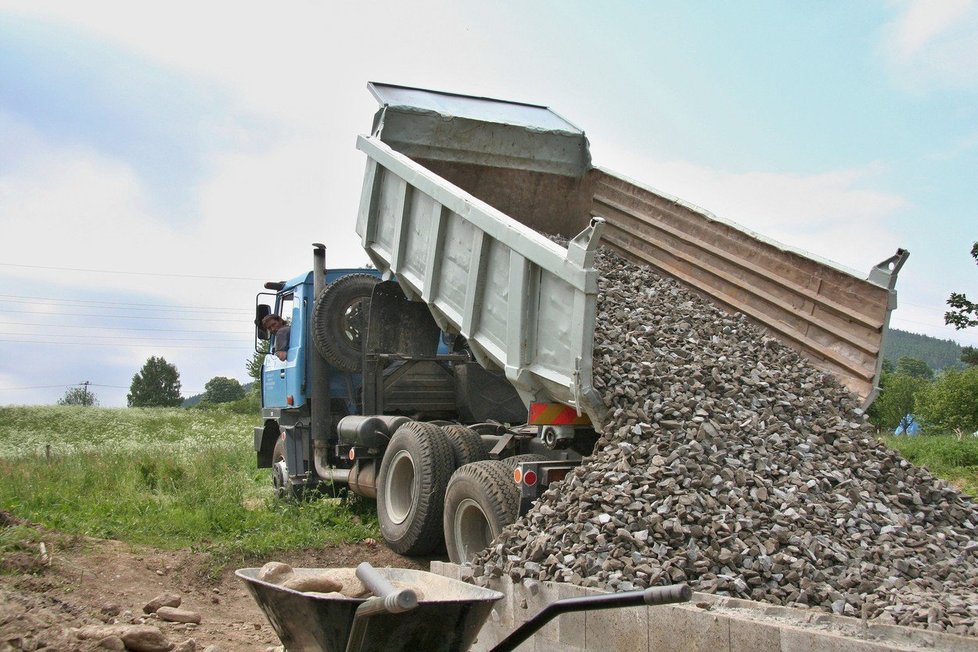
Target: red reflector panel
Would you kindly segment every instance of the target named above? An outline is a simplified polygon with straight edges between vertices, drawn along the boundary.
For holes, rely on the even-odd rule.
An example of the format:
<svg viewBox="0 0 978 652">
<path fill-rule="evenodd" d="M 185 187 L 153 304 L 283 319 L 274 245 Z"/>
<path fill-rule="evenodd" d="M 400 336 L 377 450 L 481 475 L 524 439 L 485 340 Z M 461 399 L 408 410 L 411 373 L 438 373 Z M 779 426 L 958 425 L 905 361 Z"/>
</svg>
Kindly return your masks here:
<svg viewBox="0 0 978 652">
<path fill-rule="evenodd" d="M 528 486 L 534 486 L 537 481 L 537 474 L 531 470 L 527 470 L 523 476 L 524 483 Z"/>
<path fill-rule="evenodd" d="M 575 408 L 557 403 L 530 403 L 528 423 L 532 425 L 591 425 L 590 418 L 585 414 L 578 415 Z"/>
<path fill-rule="evenodd" d="M 294 399 L 293 395 L 288 395 L 287 398 L 287 404 L 291 406 L 294 405 Z"/>
</svg>

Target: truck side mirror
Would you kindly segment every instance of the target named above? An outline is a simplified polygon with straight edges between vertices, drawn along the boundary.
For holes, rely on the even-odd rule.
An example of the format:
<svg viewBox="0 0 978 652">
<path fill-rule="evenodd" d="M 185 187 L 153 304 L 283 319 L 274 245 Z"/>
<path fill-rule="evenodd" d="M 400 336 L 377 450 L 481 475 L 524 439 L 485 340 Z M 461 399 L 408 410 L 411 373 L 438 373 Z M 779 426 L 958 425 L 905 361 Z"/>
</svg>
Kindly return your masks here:
<svg viewBox="0 0 978 652">
<path fill-rule="evenodd" d="M 256 313 L 255 324 L 257 332 L 257 339 L 265 341 L 269 340 L 270 336 L 269 332 L 262 326 L 263 319 L 271 313 L 271 308 L 269 305 L 261 304 L 256 304 Z"/>
</svg>

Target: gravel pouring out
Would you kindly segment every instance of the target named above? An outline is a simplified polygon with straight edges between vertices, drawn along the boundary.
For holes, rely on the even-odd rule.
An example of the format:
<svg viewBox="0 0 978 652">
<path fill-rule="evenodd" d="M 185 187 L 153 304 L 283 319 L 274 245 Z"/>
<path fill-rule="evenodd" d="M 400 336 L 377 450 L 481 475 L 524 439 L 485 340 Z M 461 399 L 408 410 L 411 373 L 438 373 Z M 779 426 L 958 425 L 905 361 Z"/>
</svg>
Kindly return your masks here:
<svg viewBox="0 0 978 652">
<path fill-rule="evenodd" d="M 603 395 L 610 417 L 591 459 L 545 493 L 529 513 L 508 529 L 474 562 L 477 584 L 503 574 L 619 590 L 688 581 L 696 590 L 963 634 L 978 635 L 978 539 L 975 503 L 923 469 L 914 466 L 876 440 L 853 394 L 777 340 L 765 335 L 744 316 L 729 314 L 670 279 L 602 250 L 597 261 L 601 274 L 594 356 L 594 384 Z"/>
</svg>

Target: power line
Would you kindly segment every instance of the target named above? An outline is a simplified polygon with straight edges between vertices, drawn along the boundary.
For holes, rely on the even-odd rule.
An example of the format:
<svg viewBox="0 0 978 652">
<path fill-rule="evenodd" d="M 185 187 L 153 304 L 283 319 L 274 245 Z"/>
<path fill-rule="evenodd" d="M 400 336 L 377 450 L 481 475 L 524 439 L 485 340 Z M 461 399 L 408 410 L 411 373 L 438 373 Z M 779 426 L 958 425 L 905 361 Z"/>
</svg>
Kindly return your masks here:
<svg viewBox="0 0 978 652">
<path fill-rule="evenodd" d="M 16 313 L 21 314 L 33 314 L 63 316 L 99 317 L 113 319 L 139 319 L 156 320 L 179 321 L 212 321 L 241 322 L 235 318 L 227 319 L 200 317 L 139 316 L 121 315 L 111 315 L 87 313 L 32 311 L 31 310 L 11 309 L 0 308 L 0 312 Z"/>
<path fill-rule="evenodd" d="M 10 387 L 0 388 L 0 391 L 14 391 L 29 390 L 40 389 L 59 388 L 63 388 L 72 386 L 76 386 L 78 384 L 70 384 L 66 383 L 66 384 L 36 386 Z"/>
<path fill-rule="evenodd" d="M 119 348 L 125 346 L 129 346 L 134 347 L 138 346 L 143 347 L 152 345 L 152 342 L 145 345 L 133 343 L 99 343 L 77 342 L 50 342 L 31 340 L 25 340 L 0 338 L 0 342 L 8 342 L 32 344 L 55 345 L 71 345 L 95 347 L 106 347 Z M 237 346 L 190 346 L 170 344 L 165 344 L 161 348 L 209 349 L 218 349 L 235 350 L 240 351 L 249 347 Z"/>
<path fill-rule="evenodd" d="M 236 281 L 263 282 L 268 279 L 241 277 L 200 275 L 169 273 L 164 273 L 118 270 L 109 270 L 78 268 L 15 264 L 11 263 L 0 263 L 0 266 L 61 271 L 109 274 L 147 276 L 201 279 L 231 280 Z"/>
<path fill-rule="evenodd" d="M 63 303 L 70 307 L 106 307 L 112 309 L 143 310 L 158 311 L 171 310 L 217 312 L 252 312 L 251 308 L 226 308 L 194 306 L 183 306 L 177 305 L 119 302 L 76 299 L 62 299 L 46 297 L 35 297 L 0 294 L 0 297 L 8 298 L 8 302 L 17 303 L 29 303 L 33 304 L 44 303 Z M 80 306 L 76 303 L 89 304 L 98 304 Z"/>
<path fill-rule="evenodd" d="M 117 327 L 109 326 L 52 324 L 8 321 L 6 322 L 0 322 L 4 325 L 35 326 L 54 328 L 88 329 L 109 330 L 136 331 L 161 332 L 192 333 L 219 333 L 228 334 L 253 335 L 254 331 L 210 330 L 157 329 L 155 328 L 146 328 L 127 326 Z"/>
<path fill-rule="evenodd" d="M 0 388 L 0 391 L 16 391 L 40 389 L 46 389 L 63 388 L 83 386 L 123 389 L 131 389 L 128 387 L 84 382 L 86 383 L 65 383 L 53 385 L 14 387 L 8 387 Z"/>
<path fill-rule="evenodd" d="M 101 335 L 103 336 L 93 335 L 56 334 L 36 333 L 9 332 L 0 330 L 0 335 L 11 335 L 25 337 L 59 337 L 89 339 L 107 339 L 119 341 L 122 340 L 149 340 L 161 342 L 174 341 L 201 341 L 200 338 L 169 338 L 130 336 L 125 335 L 117 336 Z M 229 339 L 210 340 L 210 341 L 229 342 L 236 341 Z"/>
</svg>

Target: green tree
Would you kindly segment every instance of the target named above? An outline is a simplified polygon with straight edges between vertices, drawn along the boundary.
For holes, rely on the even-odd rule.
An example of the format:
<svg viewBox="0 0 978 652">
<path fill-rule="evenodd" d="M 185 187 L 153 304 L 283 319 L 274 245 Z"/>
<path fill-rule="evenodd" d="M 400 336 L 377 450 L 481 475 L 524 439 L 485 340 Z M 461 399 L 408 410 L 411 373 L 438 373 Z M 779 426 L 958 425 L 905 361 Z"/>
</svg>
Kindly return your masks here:
<svg viewBox="0 0 978 652">
<path fill-rule="evenodd" d="M 954 326 L 958 330 L 970 327 L 978 326 L 978 304 L 968 300 L 965 294 L 952 292 L 946 303 L 952 308 L 944 316 L 946 324 Z M 978 263 L 978 242 L 974 242 L 970 253 L 973 259 Z"/>
<path fill-rule="evenodd" d="M 179 373 L 174 365 L 170 364 L 164 358 L 155 356 L 149 358 L 140 371 L 134 374 L 127 400 L 129 407 L 175 407 L 181 404 Z"/>
<path fill-rule="evenodd" d="M 871 422 L 879 428 L 885 430 L 894 430 L 903 417 L 914 412 L 916 397 L 928 385 L 927 381 L 921 378 L 899 373 L 883 375 L 880 395 L 870 408 L 869 413 Z"/>
<path fill-rule="evenodd" d="M 899 359 L 896 366 L 896 373 L 922 379 L 929 380 L 933 378 L 934 374 L 932 369 L 921 359 L 905 356 Z"/>
<path fill-rule="evenodd" d="M 978 366 L 978 348 L 968 346 L 962 349 L 961 356 L 961 361 L 970 367 Z"/>
<path fill-rule="evenodd" d="M 214 404 L 231 402 L 239 400 L 245 397 L 245 392 L 238 380 L 225 377 L 214 377 L 205 384 L 205 389 L 202 401 Z"/>
<path fill-rule="evenodd" d="M 270 347 L 269 341 L 262 341 L 259 350 L 256 350 L 246 363 L 246 369 L 249 375 L 256 383 L 260 382 L 261 370 L 265 356 L 269 353 Z"/>
<path fill-rule="evenodd" d="M 87 381 L 79 386 L 69 387 L 62 398 L 58 400 L 58 405 L 98 406 L 97 396 L 88 389 Z"/>
<path fill-rule="evenodd" d="M 949 370 L 942 374 L 918 394 L 916 404 L 917 414 L 926 425 L 952 431 L 958 429 L 970 433 L 978 430 L 978 367 L 971 367 L 964 370 Z"/>
</svg>

